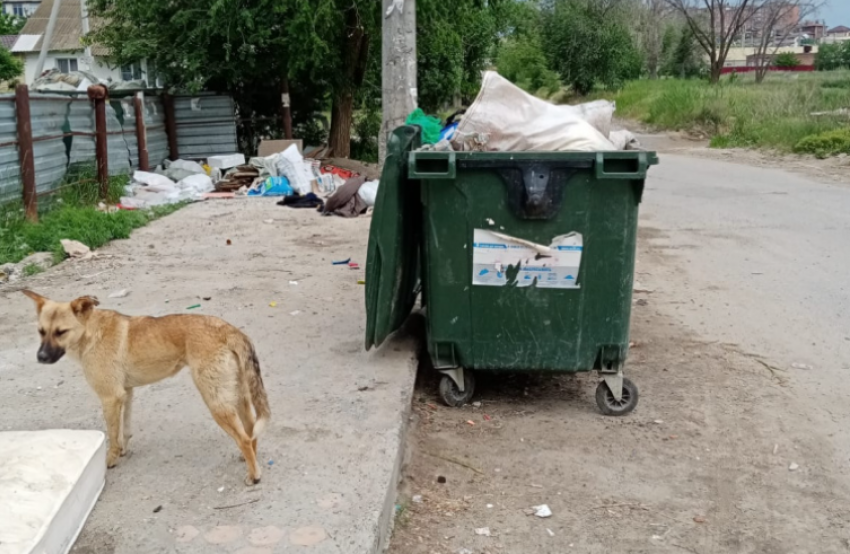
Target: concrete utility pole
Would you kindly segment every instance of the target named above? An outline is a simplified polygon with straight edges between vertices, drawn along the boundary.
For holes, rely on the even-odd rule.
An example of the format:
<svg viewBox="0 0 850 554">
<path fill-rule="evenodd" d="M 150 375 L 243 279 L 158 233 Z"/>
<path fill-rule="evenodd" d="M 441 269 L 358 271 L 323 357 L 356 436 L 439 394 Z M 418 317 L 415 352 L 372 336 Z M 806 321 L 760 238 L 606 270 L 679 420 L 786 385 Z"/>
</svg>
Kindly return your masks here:
<svg viewBox="0 0 850 554">
<path fill-rule="evenodd" d="M 45 62 L 52 38 L 54 29 L 60 8 L 61 0 L 53 0 L 53 3 L 45 32 L 45 33 L 42 37 L 42 44 L 37 63 L 33 80 L 39 79 L 44 69 Z"/>
<path fill-rule="evenodd" d="M 397 127 L 403 124 L 405 119 L 417 106 L 416 12 L 416 0 L 382 0 L 383 15 L 382 34 L 382 125 L 379 137 L 379 159 L 382 164 L 385 158 L 388 135 Z"/>
</svg>

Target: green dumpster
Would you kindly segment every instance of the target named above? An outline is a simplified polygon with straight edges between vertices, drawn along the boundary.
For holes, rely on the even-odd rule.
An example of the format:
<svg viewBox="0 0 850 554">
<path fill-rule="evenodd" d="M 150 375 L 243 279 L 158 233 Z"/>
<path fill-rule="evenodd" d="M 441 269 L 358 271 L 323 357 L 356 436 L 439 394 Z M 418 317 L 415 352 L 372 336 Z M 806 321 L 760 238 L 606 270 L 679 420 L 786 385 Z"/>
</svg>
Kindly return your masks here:
<svg viewBox="0 0 850 554">
<path fill-rule="evenodd" d="M 639 389 L 622 374 L 628 351 L 638 213 L 647 169 L 659 161 L 655 153 L 634 151 L 600 152 L 455 152 L 415 151 L 419 144 L 418 127 L 399 127 L 391 137 L 370 231 L 366 288 L 367 318 L 366 349 L 379 345 L 409 316 L 421 289 L 427 324 L 427 349 L 434 367 L 443 373 L 439 394 L 448 405 L 459 406 L 471 400 L 475 387 L 474 370 L 564 372 L 598 371 L 602 377 L 595 396 L 599 409 L 607 415 L 624 415 L 635 408 Z"/>
</svg>

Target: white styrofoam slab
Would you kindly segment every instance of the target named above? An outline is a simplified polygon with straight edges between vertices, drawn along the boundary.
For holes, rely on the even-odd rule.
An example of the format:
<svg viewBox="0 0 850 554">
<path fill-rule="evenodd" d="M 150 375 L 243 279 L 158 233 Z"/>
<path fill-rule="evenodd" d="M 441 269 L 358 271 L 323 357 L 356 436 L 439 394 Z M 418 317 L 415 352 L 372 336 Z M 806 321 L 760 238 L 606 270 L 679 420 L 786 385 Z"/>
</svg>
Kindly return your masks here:
<svg viewBox="0 0 850 554">
<path fill-rule="evenodd" d="M 210 167 L 222 169 L 229 169 L 240 165 L 244 165 L 246 162 L 244 155 L 240 153 L 235 154 L 211 156 L 207 158 L 207 163 Z"/>
<path fill-rule="evenodd" d="M 45 430 L 46 431 L 0 432 L 0 554 L 65 554 L 70 550 L 103 488 L 106 470 L 106 440 L 101 431 Z"/>
</svg>

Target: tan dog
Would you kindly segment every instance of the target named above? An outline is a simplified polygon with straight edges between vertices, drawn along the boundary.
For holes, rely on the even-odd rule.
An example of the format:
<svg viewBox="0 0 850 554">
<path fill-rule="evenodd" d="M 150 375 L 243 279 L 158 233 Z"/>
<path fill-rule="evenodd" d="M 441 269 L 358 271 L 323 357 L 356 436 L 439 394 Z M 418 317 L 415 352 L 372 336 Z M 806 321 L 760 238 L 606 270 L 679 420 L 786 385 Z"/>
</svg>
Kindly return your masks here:
<svg viewBox="0 0 850 554">
<path fill-rule="evenodd" d="M 81 363 L 87 381 L 101 399 L 110 445 L 107 456 L 107 467 L 113 467 L 126 452 L 131 433 L 131 405 L 134 387 L 147 385 L 174 375 L 188 365 L 195 383 L 216 422 L 235 440 L 247 464 L 248 472 L 245 482 L 250 485 L 260 482 L 261 470 L 256 457 L 257 439 L 271 415 L 257 357 L 250 339 L 237 328 L 216 317 L 196 315 L 171 315 L 160 317 L 132 317 L 108 310 L 94 309 L 99 303 L 96 298 L 85 296 L 68 303 L 54 302 L 26 289 L 23 293 L 37 304 L 39 330 L 42 340 L 37 357 L 40 363 L 53 364 L 66 353 Z"/>
</svg>

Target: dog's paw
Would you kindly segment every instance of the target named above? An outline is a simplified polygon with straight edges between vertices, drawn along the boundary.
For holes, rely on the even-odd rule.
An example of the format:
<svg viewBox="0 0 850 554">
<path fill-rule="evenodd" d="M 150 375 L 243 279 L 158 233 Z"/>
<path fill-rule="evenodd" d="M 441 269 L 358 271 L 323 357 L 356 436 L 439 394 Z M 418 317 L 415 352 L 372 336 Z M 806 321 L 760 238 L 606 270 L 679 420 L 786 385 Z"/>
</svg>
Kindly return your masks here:
<svg viewBox="0 0 850 554">
<path fill-rule="evenodd" d="M 245 478 L 244 482 L 246 486 L 253 486 L 257 484 L 259 484 L 261 479 L 259 475 L 256 478 L 250 474 L 248 474 Z"/>
<path fill-rule="evenodd" d="M 112 468 L 116 466 L 121 455 L 123 455 L 122 452 L 110 450 L 107 455 L 106 464 L 108 468 Z"/>
</svg>

